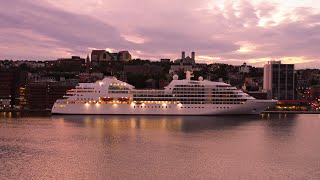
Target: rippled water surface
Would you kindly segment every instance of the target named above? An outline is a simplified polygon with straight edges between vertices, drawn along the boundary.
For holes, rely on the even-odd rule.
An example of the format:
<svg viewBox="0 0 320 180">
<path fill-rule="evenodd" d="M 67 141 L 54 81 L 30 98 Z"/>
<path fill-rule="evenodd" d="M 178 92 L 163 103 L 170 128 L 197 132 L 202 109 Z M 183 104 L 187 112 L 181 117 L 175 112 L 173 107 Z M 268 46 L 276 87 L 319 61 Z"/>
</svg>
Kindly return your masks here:
<svg viewBox="0 0 320 180">
<path fill-rule="evenodd" d="M 0 119 L 0 179 L 320 179 L 320 115 L 283 115 L 243 116 L 193 117 L 129 116 L 31 116 L 6 114 L 2 113 Z"/>
</svg>

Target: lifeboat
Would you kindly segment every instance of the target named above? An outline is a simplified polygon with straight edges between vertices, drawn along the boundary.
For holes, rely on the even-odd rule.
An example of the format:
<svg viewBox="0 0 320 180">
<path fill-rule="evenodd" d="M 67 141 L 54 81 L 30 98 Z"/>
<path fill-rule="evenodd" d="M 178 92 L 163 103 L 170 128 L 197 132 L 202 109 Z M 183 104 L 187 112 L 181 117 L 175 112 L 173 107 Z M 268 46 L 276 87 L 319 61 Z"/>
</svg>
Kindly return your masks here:
<svg viewBox="0 0 320 180">
<path fill-rule="evenodd" d="M 114 99 L 110 97 L 105 97 L 100 99 L 103 101 L 112 101 Z"/>
<path fill-rule="evenodd" d="M 129 99 L 130 98 L 122 97 L 117 99 L 120 101 L 128 101 Z"/>
<path fill-rule="evenodd" d="M 141 102 L 137 102 L 134 104 L 138 104 L 138 105 L 143 103 Z"/>
</svg>

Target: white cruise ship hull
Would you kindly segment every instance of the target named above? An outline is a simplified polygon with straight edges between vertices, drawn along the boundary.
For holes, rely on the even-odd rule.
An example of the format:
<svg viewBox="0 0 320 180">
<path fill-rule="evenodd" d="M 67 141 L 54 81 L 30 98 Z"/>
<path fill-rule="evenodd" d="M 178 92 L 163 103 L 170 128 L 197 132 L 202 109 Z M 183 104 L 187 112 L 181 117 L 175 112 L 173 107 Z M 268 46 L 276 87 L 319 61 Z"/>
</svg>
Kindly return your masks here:
<svg viewBox="0 0 320 180">
<path fill-rule="evenodd" d="M 93 104 L 65 104 L 61 105 L 57 103 L 53 106 L 52 114 L 59 114 L 82 115 L 208 115 L 229 115 L 252 114 L 260 114 L 269 107 L 271 107 L 275 105 L 277 101 L 275 100 L 249 100 L 243 104 L 161 104 L 107 104 L 101 104 L 97 103 Z"/>
</svg>

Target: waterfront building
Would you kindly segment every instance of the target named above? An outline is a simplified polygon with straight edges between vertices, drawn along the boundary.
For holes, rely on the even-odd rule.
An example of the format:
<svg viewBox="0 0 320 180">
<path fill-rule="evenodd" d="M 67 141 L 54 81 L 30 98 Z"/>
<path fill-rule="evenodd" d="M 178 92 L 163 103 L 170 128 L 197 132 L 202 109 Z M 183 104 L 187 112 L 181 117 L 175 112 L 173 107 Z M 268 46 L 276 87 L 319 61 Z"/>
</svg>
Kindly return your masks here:
<svg viewBox="0 0 320 180">
<path fill-rule="evenodd" d="M 192 65 L 171 65 L 170 71 L 171 70 L 172 71 L 176 71 L 176 72 L 181 70 L 185 71 L 190 70 L 192 69 Z"/>
<path fill-rule="evenodd" d="M 295 100 L 296 98 L 296 94 L 295 87 L 296 89 L 295 81 L 294 64 L 282 64 L 281 61 L 269 61 L 268 64 L 264 64 L 264 79 L 263 86 L 264 90 L 268 91 L 270 95 L 271 98 L 281 100 Z"/>
<path fill-rule="evenodd" d="M 249 73 L 250 73 L 250 71 L 252 67 L 253 66 L 249 66 L 245 63 L 242 63 L 244 64 L 240 66 L 239 69 L 239 73 L 244 73 L 242 74 Z"/>
<path fill-rule="evenodd" d="M 172 61 L 169 59 L 161 59 L 160 62 L 164 64 L 168 64 Z"/>
<path fill-rule="evenodd" d="M 25 106 L 29 109 L 51 109 L 56 100 L 61 98 L 65 95 L 67 90 L 74 88 L 76 86 L 77 82 L 68 81 L 62 82 L 55 82 L 50 81 L 46 82 L 36 82 L 28 83 L 26 86 L 26 92 L 25 90 L 26 95 Z"/>
<path fill-rule="evenodd" d="M 114 74 L 113 75 L 117 77 L 117 79 L 121 80 L 119 81 L 127 82 L 127 76 L 125 72 L 123 71 L 118 71 Z"/>
<path fill-rule="evenodd" d="M 149 79 L 145 81 L 146 89 L 157 89 L 157 84 L 156 86 L 157 82 L 155 79 Z"/>
<path fill-rule="evenodd" d="M 159 82 L 159 89 L 163 89 L 170 84 L 170 81 L 168 80 L 160 79 Z"/>
<path fill-rule="evenodd" d="M 248 91 L 247 93 L 251 96 L 257 99 L 267 99 L 268 98 L 267 93 L 268 92 L 258 91 Z"/>
<path fill-rule="evenodd" d="M 0 73 L 0 107 L 1 109 L 8 108 L 18 108 L 21 106 L 20 101 L 20 93 L 22 92 L 21 89 L 22 87 L 23 89 L 27 81 L 28 74 L 27 72 L 13 71 L 9 71 L 5 72 L 3 71 L 1 72 Z"/>
<path fill-rule="evenodd" d="M 145 64 L 143 65 L 124 65 L 124 72 L 127 74 L 133 74 L 150 75 L 161 75 L 163 72 L 163 68 L 160 66 L 149 64 Z"/>
<path fill-rule="evenodd" d="M 310 94 L 312 99 L 317 101 L 320 102 L 320 85 L 314 85 L 316 86 L 312 86 L 310 89 Z"/>
<path fill-rule="evenodd" d="M 19 61 L 14 61 L 14 65 L 17 67 L 22 66 L 20 65 L 24 65 L 27 66 L 27 67 L 32 69 L 39 68 L 45 68 L 46 65 L 44 61 L 35 61 L 21 60 L 17 60 Z"/>
<path fill-rule="evenodd" d="M 112 60 L 115 61 L 118 59 L 118 53 L 110 53 L 112 57 Z"/>
<path fill-rule="evenodd" d="M 84 70 L 86 69 L 86 59 L 82 58 L 78 56 L 73 56 L 70 58 L 60 58 L 55 61 L 54 62 L 54 66 L 58 67 L 62 70 L 65 71 L 74 72 Z"/>
<path fill-rule="evenodd" d="M 86 59 L 82 58 L 78 56 L 71 56 L 71 58 L 60 58 L 55 62 L 63 66 L 68 65 L 72 65 L 77 64 L 82 65 L 86 64 Z"/>
</svg>

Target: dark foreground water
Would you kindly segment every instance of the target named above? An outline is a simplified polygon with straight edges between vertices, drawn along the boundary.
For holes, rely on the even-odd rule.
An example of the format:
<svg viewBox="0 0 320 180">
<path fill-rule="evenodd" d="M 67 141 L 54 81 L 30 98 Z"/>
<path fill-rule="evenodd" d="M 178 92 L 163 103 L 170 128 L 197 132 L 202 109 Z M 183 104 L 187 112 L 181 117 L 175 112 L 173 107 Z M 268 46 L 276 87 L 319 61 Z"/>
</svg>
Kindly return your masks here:
<svg viewBox="0 0 320 180">
<path fill-rule="evenodd" d="M 282 115 L 211 117 L 202 117 L 120 116 L 70 116 L 36 117 L 15 117 L 11 114 L 0 114 L 0 179 L 320 179 L 320 115 Z"/>
</svg>

